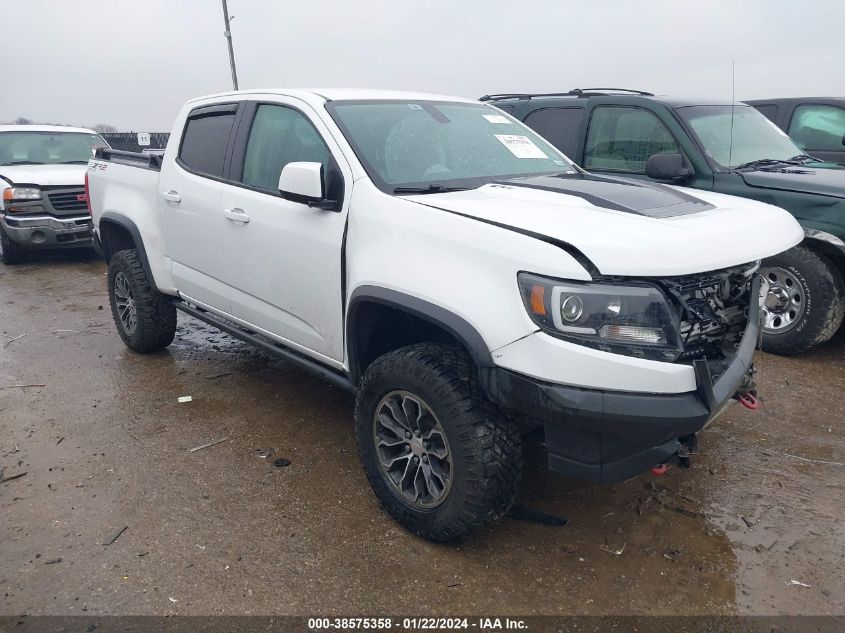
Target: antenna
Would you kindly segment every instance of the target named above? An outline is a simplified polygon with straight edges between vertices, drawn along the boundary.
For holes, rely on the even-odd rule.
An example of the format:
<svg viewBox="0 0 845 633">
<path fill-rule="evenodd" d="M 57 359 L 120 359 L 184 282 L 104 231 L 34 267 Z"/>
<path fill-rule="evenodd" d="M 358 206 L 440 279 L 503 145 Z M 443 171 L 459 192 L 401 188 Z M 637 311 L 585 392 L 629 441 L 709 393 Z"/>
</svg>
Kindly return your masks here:
<svg viewBox="0 0 845 633">
<path fill-rule="evenodd" d="M 232 39 L 230 28 L 230 22 L 231 18 L 228 11 L 227 0 L 222 0 L 225 28 L 224 35 L 227 39 L 229 59 L 230 63 L 233 87 L 234 90 L 238 90 L 238 82 L 235 64 Z"/>
<path fill-rule="evenodd" d="M 729 147 L 729 155 L 728 166 L 729 172 L 732 167 L 732 148 L 734 124 L 735 104 L 736 103 L 735 96 L 735 60 L 732 60 L 732 88 L 731 111 L 730 136 Z"/>
</svg>

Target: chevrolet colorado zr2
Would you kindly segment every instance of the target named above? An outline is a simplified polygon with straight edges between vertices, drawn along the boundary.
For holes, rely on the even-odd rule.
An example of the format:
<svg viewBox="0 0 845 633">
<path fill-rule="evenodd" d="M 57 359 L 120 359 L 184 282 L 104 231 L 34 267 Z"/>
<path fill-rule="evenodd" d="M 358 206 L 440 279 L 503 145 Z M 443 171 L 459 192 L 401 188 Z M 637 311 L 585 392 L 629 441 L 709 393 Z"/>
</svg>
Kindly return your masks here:
<svg viewBox="0 0 845 633">
<path fill-rule="evenodd" d="M 358 452 L 370 484 L 388 513 L 413 532 L 436 541 L 454 541 L 506 512 L 515 497 L 522 464 L 521 439 L 526 430 L 544 428 L 550 470 L 604 483 L 626 479 L 661 464 L 688 459 L 698 433 L 735 397 L 753 401 L 752 361 L 760 326 L 760 260 L 795 246 L 805 235 L 790 213 L 764 203 L 712 193 L 587 173 L 524 125 L 491 106 L 473 100 L 412 93 L 343 90 L 307 91 L 266 90 L 227 93 L 189 101 L 180 112 L 163 157 L 103 150 L 89 163 L 88 180 L 96 243 L 108 262 L 108 293 L 118 333 L 129 348 L 145 354 L 163 349 L 175 338 L 177 309 L 313 372 L 355 394 L 354 417 Z"/>
</svg>

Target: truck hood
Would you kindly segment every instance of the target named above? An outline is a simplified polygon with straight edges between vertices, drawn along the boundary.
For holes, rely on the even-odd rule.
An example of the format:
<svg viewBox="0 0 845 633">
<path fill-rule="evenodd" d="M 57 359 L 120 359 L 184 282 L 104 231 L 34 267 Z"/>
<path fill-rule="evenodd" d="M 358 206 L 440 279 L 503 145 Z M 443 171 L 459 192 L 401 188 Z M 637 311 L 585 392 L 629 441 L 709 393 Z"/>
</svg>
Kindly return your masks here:
<svg viewBox="0 0 845 633">
<path fill-rule="evenodd" d="M 522 178 L 487 184 L 474 190 L 409 196 L 414 202 L 480 220 L 548 241 L 553 241 L 580 252 L 604 275 L 647 276 L 669 276 L 706 272 L 749 262 L 779 253 L 799 243 L 804 235 L 800 226 L 789 213 L 777 207 L 743 198 L 661 185 L 630 179 L 601 177 L 587 174 Z"/>
<path fill-rule="evenodd" d="M 8 182 L 0 184 L 6 186 L 10 182 L 17 185 L 22 184 L 30 184 L 44 186 L 83 185 L 84 181 L 84 176 L 87 169 L 87 164 L 74 164 L 70 165 L 18 165 L 0 166 L 0 176 Z"/>
<path fill-rule="evenodd" d="M 760 170 L 748 172 L 740 172 L 745 183 L 751 187 L 772 189 L 831 196 L 845 199 L 845 168 L 806 168 L 802 167 L 779 170 Z"/>
</svg>

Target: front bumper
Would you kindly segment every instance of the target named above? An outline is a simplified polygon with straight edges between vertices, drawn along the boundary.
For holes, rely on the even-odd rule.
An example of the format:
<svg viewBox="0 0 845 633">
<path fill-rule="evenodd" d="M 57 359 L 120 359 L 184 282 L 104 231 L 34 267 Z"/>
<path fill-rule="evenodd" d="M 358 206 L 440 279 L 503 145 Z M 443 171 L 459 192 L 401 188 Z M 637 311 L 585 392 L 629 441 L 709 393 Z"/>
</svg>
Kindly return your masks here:
<svg viewBox="0 0 845 633">
<path fill-rule="evenodd" d="M 760 325 L 759 278 L 752 285 L 748 324 L 733 360 L 720 376 L 713 376 L 707 362 L 699 359 L 693 363 L 697 386 L 696 390 L 683 393 L 640 393 L 593 389 L 546 382 L 503 368 L 494 369 L 487 383 L 487 391 L 494 400 L 508 408 L 541 421 L 544 427 L 550 469 L 573 477 L 606 483 L 625 480 L 675 457 L 692 437 L 718 415 L 746 382 L 752 370 L 753 355 L 758 341 Z"/>
<path fill-rule="evenodd" d="M 83 214 L 60 218 L 48 215 L 18 216 L 7 214 L 0 217 L 0 225 L 10 240 L 28 248 L 65 248 L 88 247 L 92 246 L 92 222 L 89 215 Z"/>
</svg>

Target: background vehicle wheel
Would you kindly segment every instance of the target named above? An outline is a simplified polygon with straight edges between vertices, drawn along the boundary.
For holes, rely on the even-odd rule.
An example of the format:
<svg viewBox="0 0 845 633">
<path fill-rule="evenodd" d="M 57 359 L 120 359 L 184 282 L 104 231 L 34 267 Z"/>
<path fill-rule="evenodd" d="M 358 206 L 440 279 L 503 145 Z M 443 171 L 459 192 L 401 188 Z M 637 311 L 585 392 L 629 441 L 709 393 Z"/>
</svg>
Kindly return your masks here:
<svg viewBox="0 0 845 633">
<path fill-rule="evenodd" d="M 518 427 L 498 415 L 495 407 L 485 399 L 478 384 L 471 360 L 462 349 L 442 344 L 417 344 L 388 353 L 378 359 L 367 369 L 356 396 L 355 411 L 356 435 L 359 453 L 366 475 L 378 498 L 394 519 L 411 531 L 432 541 L 447 542 L 460 540 L 476 529 L 503 515 L 515 499 L 522 468 L 521 437 Z"/>
<path fill-rule="evenodd" d="M 112 315 L 120 336 L 127 346 L 137 352 L 146 353 L 158 351 L 168 346 L 174 339 L 177 320 L 175 307 L 169 299 L 154 289 L 146 275 L 137 251 L 133 249 L 120 251 L 112 257 L 108 271 L 108 289 Z"/>
<path fill-rule="evenodd" d="M 25 259 L 26 250 L 8 237 L 1 227 L 0 230 L 0 259 L 4 264 L 11 265 L 19 263 Z"/>
<path fill-rule="evenodd" d="M 841 326 L 845 312 L 845 288 L 837 268 L 825 257 L 802 246 L 797 246 L 763 262 L 760 273 L 768 284 L 768 291 L 764 299 L 764 331 L 762 345 L 764 351 L 785 355 L 800 353 L 831 338 Z"/>
</svg>

